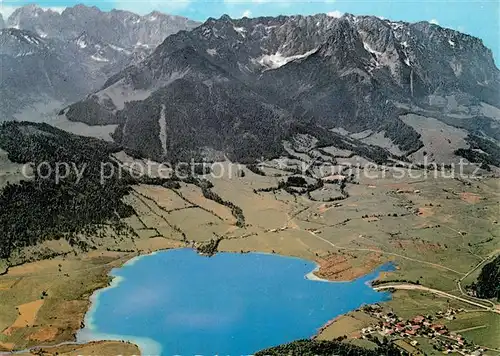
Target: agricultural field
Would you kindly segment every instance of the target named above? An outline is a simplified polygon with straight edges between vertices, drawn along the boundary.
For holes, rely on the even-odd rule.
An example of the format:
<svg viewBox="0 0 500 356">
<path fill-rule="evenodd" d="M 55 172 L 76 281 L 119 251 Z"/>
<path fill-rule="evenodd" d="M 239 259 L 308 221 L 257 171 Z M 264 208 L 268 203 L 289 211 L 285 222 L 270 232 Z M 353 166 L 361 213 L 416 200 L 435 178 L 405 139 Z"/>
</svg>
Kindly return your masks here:
<svg viewBox="0 0 500 356">
<path fill-rule="evenodd" d="M 492 348 L 497 348 L 500 341 L 500 314 L 490 313 L 479 311 L 471 311 L 471 312 L 460 315 L 454 320 L 445 322 L 448 328 L 456 333 L 460 333 L 465 337 L 474 341 L 481 345 Z"/>
<path fill-rule="evenodd" d="M 217 241 L 217 251 L 240 252 L 256 251 L 301 257 L 317 262 L 320 268 L 315 273 L 318 277 L 333 280 L 352 280 L 365 274 L 385 263 L 393 263 L 395 271 L 382 273 L 377 283 L 411 283 L 448 293 L 451 297 L 419 291 L 395 290 L 391 301 L 385 305 L 405 317 L 436 312 L 449 307 L 470 309 L 469 297 L 463 295 L 457 283 L 461 278 L 463 287 L 477 275 L 477 266 L 500 250 L 498 222 L 498 178 L 467 180 L 428 177 L 424 179 L 397 178 L 395 168 L 373 169 L 371 179 L 364 174 L 352 175 L 345 187 L 346 196 L 339 200 L 323 201 L 276 187 L 291 173 L 277 166 L 271 175 L 255 173 L 243 166 L 225 162 L 215 168 L 212 175 L 199 176 L 200 181 L 210 181 L 210 189 L 192 181 L 180 181 L 176 187 L 148 184 L 135 184 L 123 200 L 134 209 L 134 214 L 121 220 L 130 230 L 130 234 L 120 235 L 107 226 L 100 226 L 98 237 L 81 236 L 94 250 L 83 251 L 65 241 L 49 241 L 19 251 L 9 262 L 19 266 L 8 268 L 0 278 L 0 348 L 23 350 L 39 344 L 52 345 L 73 339 L 87 309 L 91 293 L 109 283 L 108 272 L 136 255 L 175 247 L 195 247 L 210 241 Z M 477 324 L 480 317 L 468 313 L 449 324 L 450 329 L 465 330 L 462 334 L 476 343 L 493 348 L 500 348 L 493 325 L 499 320 L 492 312 L 484 311 L 487 326 Z M 330 339 L 347 334 L 357 336 L 361 328 L 373 321 L 360 312 L 341 317 L 320 333 L 319 339 Z M 367 344 L 365 340 L 353 337 L 348 341 L 356 344 Z M 454 297 L 467 299 L 463 303 Z"/>
</svg>

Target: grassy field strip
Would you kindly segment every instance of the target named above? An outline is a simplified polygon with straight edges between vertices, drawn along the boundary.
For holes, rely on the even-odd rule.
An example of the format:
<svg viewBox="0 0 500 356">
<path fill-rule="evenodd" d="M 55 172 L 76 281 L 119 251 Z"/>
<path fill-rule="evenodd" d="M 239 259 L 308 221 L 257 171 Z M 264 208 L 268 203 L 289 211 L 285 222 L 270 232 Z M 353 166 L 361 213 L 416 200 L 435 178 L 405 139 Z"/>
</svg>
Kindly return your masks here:
<svg viewBox="0 0 500 356">
<path fill-rule="evenodd" d="M 105 268 L 114 264 L 117 263 L 121 265 L 125 263 L 129 260 L 140 255 L 138 251 L 138 253 L 127 253 L 121 257 L 117 257 L 116 259 L 101 265 L 96 265 L 91 267 L 71 270 L 71 272 L 82 272 L 89 271 L 101 268 Z M 47 276 L 51 276 L 60 275 L 60 272 L 56 272 L 40 273 L 35 272 L 31 275 L 25 275 L 21 277 L 16 277 L 20 283 L 21 279 L 39 278 Z M 9 278 L 8 273 L 5 277 Z M 12 267 L 17 267 L 16 265 Z M 14 286 L 12 284 L 11 288 Z"/>
<path fill-rule="evenodd" d="M 480 345 L 476 345 L 483 349 L 491 351 L 500 353 L 500 350 L 498 349 L 491 348 L 484 346 Z M 453 340 L 453 339 L 447 336 L 442 335 L 439 337 L 451 340 Z M 470 329 L 474 329 L 476 328 L 472 328 Z"/>
<path fill-rule="evenodd" d="M 470 271 L 461 278 L 461 280 L 465 279 L 466 277 L 472 273 L 487 260 L 492 257 L 491 256 L 491 255 L 484 258 L 472 252 L 471 248 L 465 244 L 464 236 L 463 233 L 451 227 L 446 224 L 444 224 L 440 221 L 431 217 L 427 217 L 427 219 L 434 222 L 439 224 L 443 227 L 455 233 L 462 238 L 462 246 L 468 249 L 469 253 L 474 256 L 478 258 L 481 262 L 480 262 Z M 462 292 L 461 288 L 460 286 L 460 291 Z M 464 293 L 461 294 L 465 295 Z"/>
<path fill-rule="evenodd" d="M 479 325 L 481 326 L 477 326 L 463 329 L 457 330 L 452 331 L 456 333 L 461 333 L 463 332 L 475 330 L 479 329 L 486 328 L 489 326 L 487 325 Z"/>
<path fill-rule="evenodd" d="M 411 261 L 429 265 L 438 268 L 446 269 L 446 270 L 462 275 L 463 273 L 442 265 L 436 264 L 430 262 L 414 259 L 406 256 L 400 255 L 395 253 L 387 252 L 380 250 L 361 248 L 350 248 L 338 246 L 311 231 L 304 230 L 311 234 L 317 238 L 327 243 L 333 247 L 340 250 L 359 251 L 371 252 L 394 256 Z"/>
<path fill-rule="evenodd" d="M 169 227 L 175 231 L 176 231 L 176 229 L 165 217 L 165 216 L 154 211 L 152 207 L 145 200 L 153 202 L 160 210 L 165 211 L 165 209 L 163 208 L 152 199 L 138 192 L 134 189 L 133 190 L 133 195 L 137 198 L 148 208 L 150 212 L 165 222 Z M 182 230 L 178 229 L 181 231 L 179 231 L 182 235 Z"/>
<path fill-rule="evenodd" d="M 192 205 L 194 207 L 203 210 L 212 215 L 218 219 L 222 221 L 224 221 L 224 219 L 218 215 L 216 213 L 201 206 L 200 205 L 193 202 L 187 198 L 181 193 L 178 191 L 174 189 L 171 189 L 169 190 L 178 196 L 187 203 Z"/>
<path fill-rule="evenodd" d="M 430 288 L 424 286 L 408 284 L 388 284 L 390 285 L 377 286 L 373 288 L 376 290 L 392 289 L 415 290 L 420 290 L 430 292 L 441 296 L 455 299 L 463 302 L 468 304 L 477 306 L 481 308 L 495 313 L 500 314 L 500 310 L 494 309 L 496 308 L 491 308 L 476 302 L 457 296 L 438 290 Z"/>
</svg>

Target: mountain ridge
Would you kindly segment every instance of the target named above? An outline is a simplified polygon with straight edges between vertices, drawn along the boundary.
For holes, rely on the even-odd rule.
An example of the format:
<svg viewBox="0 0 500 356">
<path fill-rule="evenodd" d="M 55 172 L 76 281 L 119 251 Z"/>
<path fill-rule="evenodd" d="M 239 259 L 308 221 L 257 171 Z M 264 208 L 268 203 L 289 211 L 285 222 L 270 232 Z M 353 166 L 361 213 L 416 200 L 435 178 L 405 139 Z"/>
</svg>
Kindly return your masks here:
<svg viewBox="0 0 500 356">
<path fill-rule="evenodd" d="M 1 67 L 3 75 L 0 79 L 0 121 L 13 120 L 45 121 L 56 116 L 61 107 L 84 97 L 102 86 L 105 78 L 120 70 L 143 60 L 167 36 L 177 31 L 194 27 L 197 23 L 182 17 L 178 17 L 157 12 L 143 16 L 120 10 L 102 12 L 98 8 L 79 5 L 67 8 L 60 13 L 31 4 L 16 9 L 6 21 L 6 26 L 0 34 L 3 47 L 1 51 L 2 59 Z M 42 48 L 36 48 L 34 41 L 30 50 L 23 50 L 26 46 L 23 36 L 27 38 L 33 37 Z M 19 40 L 25 44 L 18 44 Z"/>
<path fill-rule="evenodd" d="M 411 23 L 382 20 L 373 16 L 355 16 L 347 14 L 339 18 L 319 14 L 311 16 L 288 16 L 234 19 L 224 15 L 219 19 L 210 18 L 192 31 L 182 31 L 165 39 L 145 60 L 110 77 L 99 91 L 64 111 L 68 120 L 99 124 L 99 118 L 90 112 L 90 108 L 106 118 L 106 123 L 119 124 L 117 139 L 126 141 L 129 148 L 141 150 L 139 142 L 152 141 L 144 154 L 156 159 L 167 158 L 150 152 L 160 152 L 159 125 L 153 123 L 158 117 L 148 119 L 152 127 L 123 134 L 128 120 L 140 121 L 141 110 L 132 115 L 127 112 L 132 105 L 136 108 L 149 97 L 178 80 L 205 85 L 209 88 L 229 80 L 234 84 L 226 87 L 226 97 L 244 95 L 234 90 L 240 88 L 258 94 L 262 103 L 273 108 L 271 112 L 284 112 L 288 122 L 309 122 L 326 130 L 341 127 L 352 132 L 375 130 L 399 146 L 408 155 L 424 147 L 415 128 L 399 117 L 405 114 L 433 114 L 453 127 L 455 123 L 433 98 L 448 98 L 455 103 L 451 113 L 460 127 L 491 138 L 497 137 L 496 117 L 484 116 L 480 110 L 481 101 L 498 108 L 500 75 L 490 52 L 479 39 L 425 22 Z M 265 134 L 256 129 L 256 122 L 270 120 L 271 113 L 264 117 L 244 115 L 248 128 L 230 132 L 237 136 L 224 151 L 232 157 L 243 137 L 252 137 L 255 145 Z M 156 105 L 154 112 L 159 113 L 162 104 L 172 110 L 170 117 L 175 123 L 181 115 L 196 115 L 193 127 L 203 127 L 203 122 L 213 120 L 211 110 L 182 113 L 178 103 L 152 100 L 146 105 Z M 241 128 L 242 120 L 235 112 L 229 126 Z M 284 138 L 289 134 L 285 126 L 278 136 Z M 231 100 L 225 100 L 216 104 L 227 108 Z M 471 110 L 477 113 L 478 120 L 471 120 Z M 215 136 L 210 145 L 220 148 Z M 237 159 L 259 158 L 235 155 Z M 187 98 L 191 94 L 184 89 Z"/>
<path fill-rule="evenodd" d="M 98 7 L 79 4 L 72 7 L 67 7 L 60 13 L 50 9 L 46 10 L 35 4 L 31 4 L 17 8 L 8 18 L 6 22 L 8 27 L 26 29 L 44 36 L 68 40 L 77 36 L 86 30 L 90 35 L 103 40 L 114 45 L 120 45 L 133 46 L 137 44 L 141 45 L 156 46 L 166 37 L 182 28 L 190 29 L 196 27 L 199 23 L 181 16 L 164 14 L 157 11 L 143 16 L 128 11 L 113 9 L 109 11 L 102 11 Z M 143 41 L 146 37 L 149 41 Z"/>
</svg>

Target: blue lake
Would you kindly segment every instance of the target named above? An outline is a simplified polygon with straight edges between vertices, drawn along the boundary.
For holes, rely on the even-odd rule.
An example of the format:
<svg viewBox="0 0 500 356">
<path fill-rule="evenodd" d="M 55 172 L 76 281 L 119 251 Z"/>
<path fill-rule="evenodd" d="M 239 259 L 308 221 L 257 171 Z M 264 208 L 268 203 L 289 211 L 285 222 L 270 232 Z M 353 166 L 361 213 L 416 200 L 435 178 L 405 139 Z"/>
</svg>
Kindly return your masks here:
<svg viewBox="0 0 500 356">
<path fill-rule="evenodd" d="M 309 338 L 330 319 L 366 304 L 390 300 L 390 294 L 375 291 L 366 283 L 376 278 L 379 272 L 393 269 L 393 265 L 385 265 L 367 276 L 351 282 L 328 282 L 308 280 L 305 276 L 317 267 L 314 263 L 300 259 L 266 254 L 250 253 L 246 254 L 220 253 L 212 257 L 201 256 L 191 249 L 175 249 L 137 258 L 110 273 L 115 277 L 111 286 L 95 293 L 92 298 L 93 304 L 86 318 L 86 328 L 80 331 L 77 337 L 79 341 L 106 339 L 128 340 L 139 345 L 143 354 L 183 355 L 249 355 L 261 349 L 302 338 Z"/>
</svg>

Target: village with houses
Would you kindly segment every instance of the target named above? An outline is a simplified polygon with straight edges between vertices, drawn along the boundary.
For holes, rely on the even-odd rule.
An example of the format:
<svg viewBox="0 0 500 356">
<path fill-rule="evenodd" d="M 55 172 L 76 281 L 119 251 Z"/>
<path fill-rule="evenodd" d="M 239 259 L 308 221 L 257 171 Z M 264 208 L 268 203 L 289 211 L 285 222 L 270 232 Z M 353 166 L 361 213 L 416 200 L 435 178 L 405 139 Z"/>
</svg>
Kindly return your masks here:
<svg viewBox="0 0 500 356">
<path fill-rule="evenodd" d="M 439 311 L 432 315 L 418 315 L 411 319 L 406 320 L 398 316 L 394 313 L 385 311 L 379 304 L 363 306 L 362 311 L 370 316 L 379 320 L 379 323 L 374 325 L 363 328 L 360 335 L 362 339 L 386 338 L 410 355 L 425 355 L 419 349 L 420 342 L 418 339 L 423 338 L 427 339 L 435 351 L 445 354 L 457 354 L 471 356 L 477 356 L 484 355 L 485 350 L 478 346 L 466 340 L 462 335 L 449 331 L 446 326 L 438 322 L 439 319 L 451 320 L 455 319 L 457 314 L 465 312 L 464 309 L 449 308 L 445 311 Z"/>
</svg>

